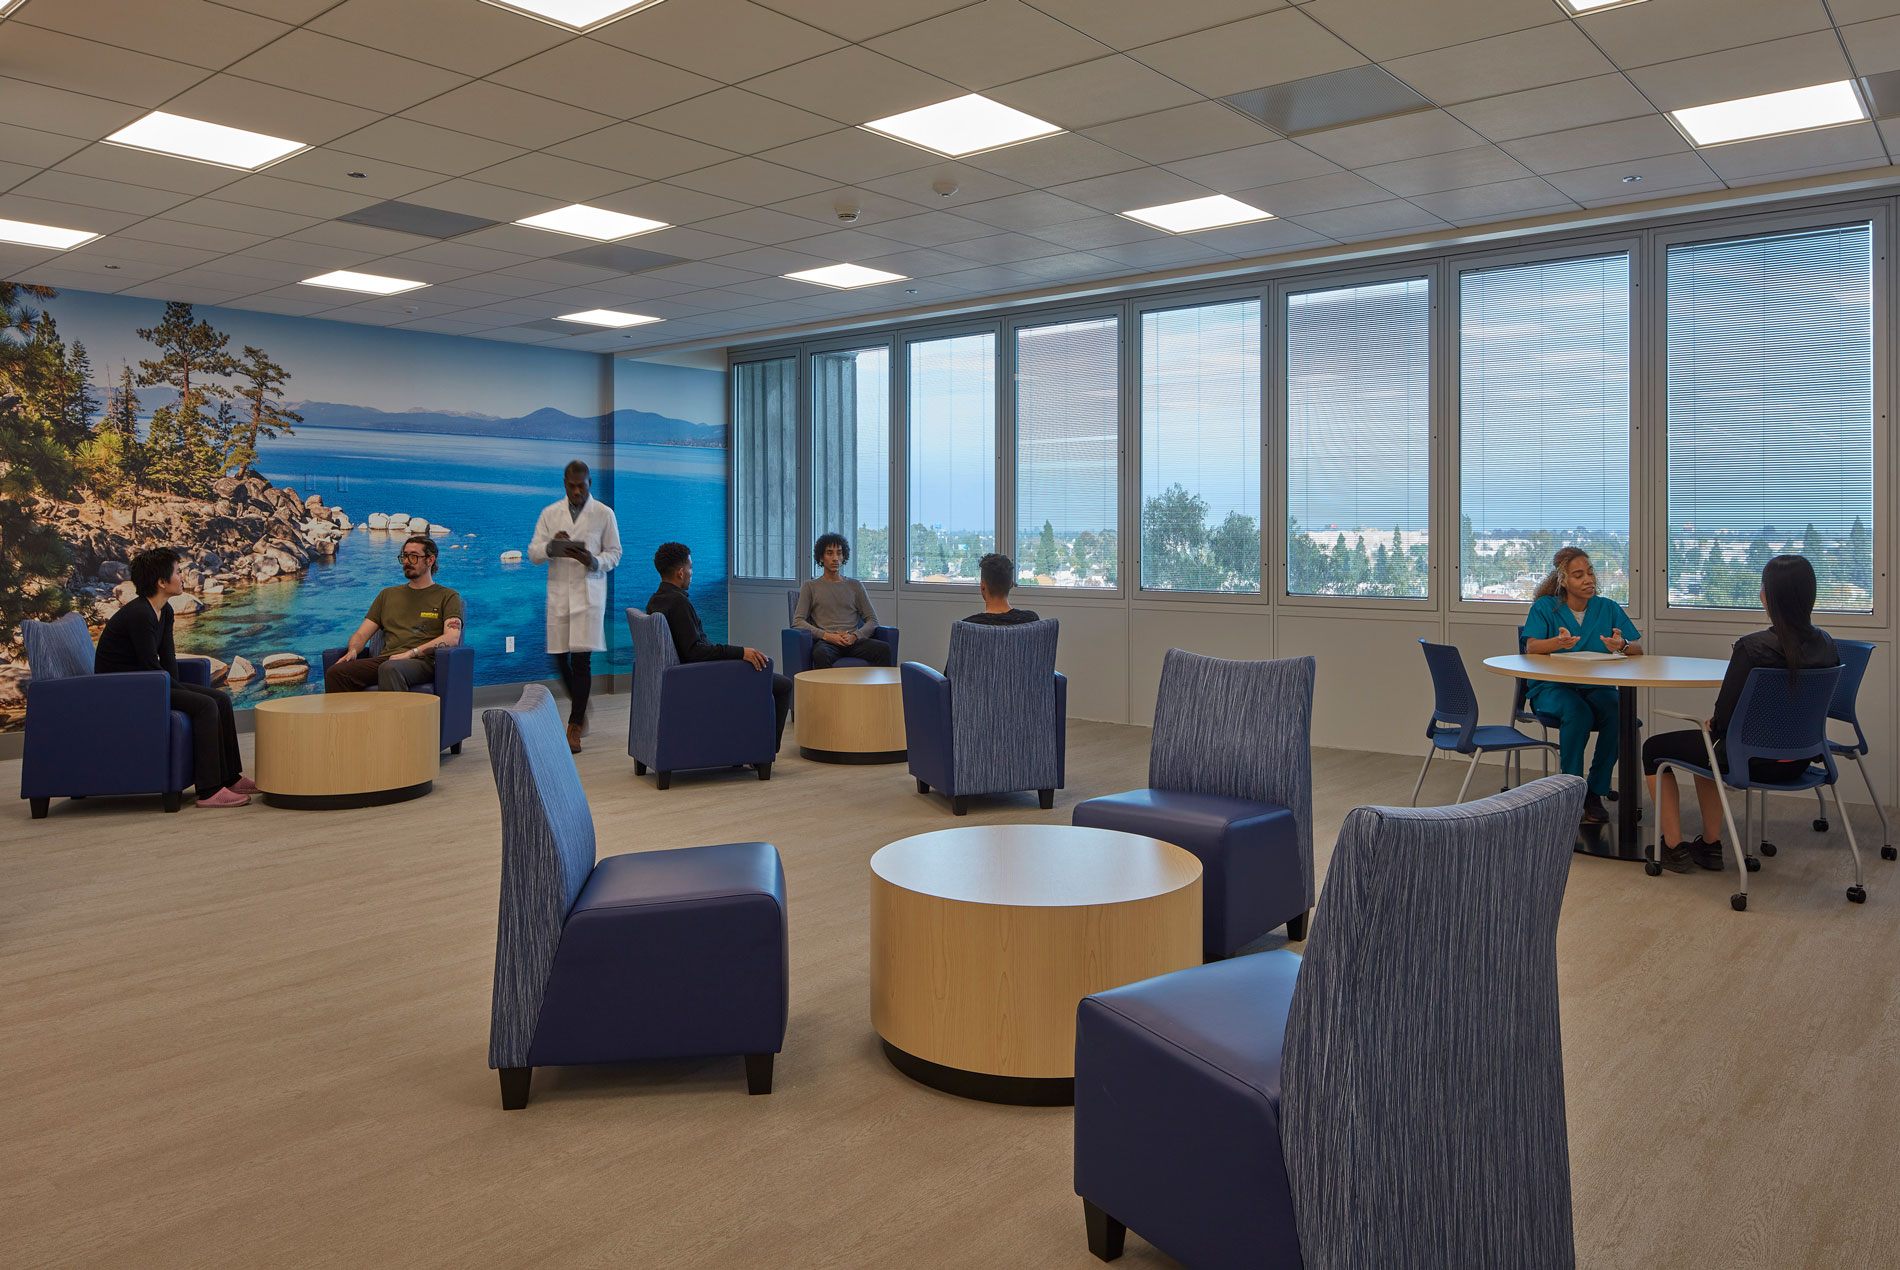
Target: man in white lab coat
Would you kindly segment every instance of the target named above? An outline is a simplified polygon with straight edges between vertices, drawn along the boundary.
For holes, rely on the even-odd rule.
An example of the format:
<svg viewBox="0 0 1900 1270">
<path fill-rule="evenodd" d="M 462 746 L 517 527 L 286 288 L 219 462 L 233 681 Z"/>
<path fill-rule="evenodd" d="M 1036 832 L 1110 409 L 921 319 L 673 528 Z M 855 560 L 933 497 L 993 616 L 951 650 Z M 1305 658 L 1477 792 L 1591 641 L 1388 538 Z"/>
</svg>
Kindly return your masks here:
<svg viewBox="0 0 1900 1270">
<path fill-rule="evenodd" d="M 586 714 L 592 679 L 591 653 L 606 649 L 604 621 L 607 599 L 607 573 L 617 566 L 623 553 L 614 511 L 591 497 L 591 474 L 588 465 L 576 459 L 567 464 L 564 474 L 566 497 L 542 510 L 527 551 L 530 561 L 547 565 L 547 649 L 572 701 L 567 734 L 570 750 L 578 754 L 587 725 Z"/>
</svg>

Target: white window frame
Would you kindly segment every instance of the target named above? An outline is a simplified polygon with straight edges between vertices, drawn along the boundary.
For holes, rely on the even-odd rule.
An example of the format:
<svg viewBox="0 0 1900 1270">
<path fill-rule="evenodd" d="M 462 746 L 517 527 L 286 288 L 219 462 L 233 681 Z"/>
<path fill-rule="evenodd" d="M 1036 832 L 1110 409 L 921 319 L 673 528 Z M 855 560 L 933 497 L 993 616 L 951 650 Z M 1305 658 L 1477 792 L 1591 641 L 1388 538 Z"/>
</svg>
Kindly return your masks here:
<svg viewBox="0 0 1900 1270">
<path fill-rule="evenodd" d="M 905 557 L 893 532 L 900 495 L 897 483 L 903 465 L 896 451 L 899 444 L 907 441 L 907 431 L 899 414 L 897 361 L 900 355 L 893 333 L 877 335 L 839 336 L 798 345 L 803 383 L 800 398 L 800 531 L 808 562 L 811 543 L 820 531 L 815 524 L 817 473 L 812 451 L 816 431 L 815 404 L 811 398 L 813 382 L 809 372 L 812 358 L 825 353 L 886 349 L 889 359 L 886 454 L 887 458 L 887 579 L 883 581 L 865 580 L 847 566 L 847 575 L 858 579 L 869 592 L 894 593 L 898 566 Z M 853 542 L 854 560 L 858 545 Z"/>
<path fill-rule="evenodd" d="M 1000 543 L 1012 481 L 1006 475 L 1010 458 L 1004 445 L 1009 416 L 1008 399 L 1011 382 L 1010 352 L 1004 322 L 999 318 L 976 321 L 964 321 L 907 328 L 899 331 L 893 369 L 893 424 L 902 453 L 894 454 L 902 481 L 893 486 L 893 520 L 900 504 L 903 510 L 902 542 L 894 545 L 896 560 L 892 576 L 900 599 L 906 593 L 921 595 L 978 594 L 977 581 L 946 583 L 912 581 L 908 575 L 909 479 L 910 447 L 909 386 L 910 346 L 977 334 L 991 334 L 995 340 L 993 467 L 994 496 L 992 533 Z"/>
</svg>

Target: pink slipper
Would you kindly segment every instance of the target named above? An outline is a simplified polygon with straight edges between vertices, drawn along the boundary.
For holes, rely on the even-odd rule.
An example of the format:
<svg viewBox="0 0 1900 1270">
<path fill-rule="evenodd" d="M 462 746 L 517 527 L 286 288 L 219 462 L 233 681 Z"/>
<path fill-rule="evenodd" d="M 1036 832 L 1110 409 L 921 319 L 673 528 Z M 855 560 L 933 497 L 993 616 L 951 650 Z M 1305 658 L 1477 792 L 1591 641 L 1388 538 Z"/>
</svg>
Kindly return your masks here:
<svg viewBox="0 0 1900 1270">
<path fill-rule="evenodd" d="M 252 779 L 247 776 L 242 776 L 228 787 L 231 791 L 244 795 L 250 795 L 258 793 L 259 789 Z"/>
<path fill-rule="evenodd" d="M 196 805 L 200 808 L 232 808 L 247 805 L 250 801 L 249 797 L 230 788 L 226 788 L 207 798 L 198 798 Z"/>
</svg>

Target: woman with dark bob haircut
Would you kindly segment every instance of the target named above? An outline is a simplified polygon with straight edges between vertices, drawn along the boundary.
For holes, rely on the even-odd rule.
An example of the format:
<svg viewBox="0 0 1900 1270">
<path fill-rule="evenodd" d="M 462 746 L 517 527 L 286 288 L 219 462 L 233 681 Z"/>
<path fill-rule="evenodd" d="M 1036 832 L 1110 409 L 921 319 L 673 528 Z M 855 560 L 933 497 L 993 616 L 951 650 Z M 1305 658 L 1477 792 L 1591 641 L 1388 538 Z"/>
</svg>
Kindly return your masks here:
<svg viewBox="0 0 1900 1270">
<path fill-rule="evenodd" d="M 1771 625 L 1737 640 L 1708 726 L 1719 765 L 1727 767 L 1724 736 L 1750 671 L 1763 667 L 1801 670 L 1841 665 L 1833 638 L 1811 622 L 1818 587 L 1811 562 L 1799 555 L 1778 555 L 1763 567 L 1760 598 Z M 1644 770 L 1660 815 L 1663 840 L 1662 867 L 1676 873 L 1687 872 L 1692 863 L 1711 871 L 1724 868 L 1721 828 L 1724 822 L 1720 791 L 1712 779 L 1694 777 L 1703 829 L 1694 841 L 1681 841 L 1680 796 L 1676 780 L 1660 784 L 1656 768 L 1664 759 L 1705 766 L 1709 759 L 1698 729 L 1681 729 L 1650 737 L 1643 747 Z M 1808 766 L 1808 760 L 1775 761 L 1756 759 L 1751 763 L 1750 779 L 1767 782 L 1797 779 Z"/>
</svg>

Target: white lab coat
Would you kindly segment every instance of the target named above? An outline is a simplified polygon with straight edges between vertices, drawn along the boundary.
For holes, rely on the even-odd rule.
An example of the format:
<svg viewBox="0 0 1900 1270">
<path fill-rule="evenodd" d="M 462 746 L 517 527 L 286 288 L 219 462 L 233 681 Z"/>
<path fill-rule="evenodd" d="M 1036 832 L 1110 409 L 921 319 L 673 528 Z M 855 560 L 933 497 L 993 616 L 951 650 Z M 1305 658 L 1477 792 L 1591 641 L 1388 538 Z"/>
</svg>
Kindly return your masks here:
<svg viewBox="0 0 1900 1270">
<path fill-rule="evenodd" d="M 623 554 L 615 515 L 609 507 L 590 497 L 577 519 L 572 517 L 565 497 L 551 504 L 541 512 L 526 553 L 533 563 L 548 565 L 546 649 L 551 653 L 601 651 L 607 647 L 604 630 L 607 595 L 607 573 L 618 565 Z M 565 556 L 548 556 L 547 544 L 563 531 L 593 554 L 596 560 L 593 569 Z"/>
</svg>

